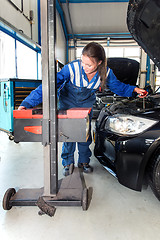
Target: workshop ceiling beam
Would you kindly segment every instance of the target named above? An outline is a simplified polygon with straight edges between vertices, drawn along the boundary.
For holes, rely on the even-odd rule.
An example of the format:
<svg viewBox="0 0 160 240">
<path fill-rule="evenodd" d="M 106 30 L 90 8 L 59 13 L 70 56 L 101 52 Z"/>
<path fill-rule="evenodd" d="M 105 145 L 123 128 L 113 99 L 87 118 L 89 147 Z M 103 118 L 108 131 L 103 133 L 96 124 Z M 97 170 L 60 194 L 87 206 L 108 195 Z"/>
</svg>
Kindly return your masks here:
<svg viewBox="0 0 160 240">
<path fill-rule="evenodd" d="M 60 4 L 59 0 L 56 0 L 56 8 L 60 16 L 61 21 L 64 32 L 64 34 L 67 41 L 68 38 L 68 33 L 65 20 L 64 15 L 64 13 Z"/>
</svg>

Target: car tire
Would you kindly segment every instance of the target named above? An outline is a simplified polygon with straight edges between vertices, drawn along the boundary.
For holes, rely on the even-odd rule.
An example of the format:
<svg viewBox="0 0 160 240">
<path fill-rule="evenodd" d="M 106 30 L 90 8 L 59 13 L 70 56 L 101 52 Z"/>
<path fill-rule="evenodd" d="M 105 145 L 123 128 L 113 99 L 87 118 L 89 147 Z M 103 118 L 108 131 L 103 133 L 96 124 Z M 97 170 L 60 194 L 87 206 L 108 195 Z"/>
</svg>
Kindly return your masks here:
<svg viewBox="0 0 160 240">
<path fill-rule="evenodd" d="M 160 149 L 158 149 L 153 157 L 151 162 L 150 163 L 148 170 L 149 178 L 149 183 L 152 190 L 154 194 L 158 199 L 160 202 Z"/>
</svg>

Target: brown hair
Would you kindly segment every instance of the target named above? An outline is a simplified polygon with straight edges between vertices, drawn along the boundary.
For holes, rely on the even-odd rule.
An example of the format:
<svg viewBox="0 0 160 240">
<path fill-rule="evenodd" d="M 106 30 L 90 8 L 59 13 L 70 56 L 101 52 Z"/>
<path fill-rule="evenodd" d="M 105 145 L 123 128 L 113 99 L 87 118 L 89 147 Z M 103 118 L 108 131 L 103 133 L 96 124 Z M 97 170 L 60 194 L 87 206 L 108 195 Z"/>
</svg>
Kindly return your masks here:
<svg viewBox="0 0 160 240">
<path fill-rule="evenodd" d="M 94 58 L 98 64 L 99 61 L 103 61 L 102 62 L 98 67 L 98 72 L 100 76 L 101 80 L 101 87 L 103 91 L 106 87 L 106 79 L 107 63 L 106 56 L 104 48 L 99 44 L 95 42 L 91 42 L 85 46 L 82 51 L 82 55 L 86 55 L 87 57 Z"/>
</svg>

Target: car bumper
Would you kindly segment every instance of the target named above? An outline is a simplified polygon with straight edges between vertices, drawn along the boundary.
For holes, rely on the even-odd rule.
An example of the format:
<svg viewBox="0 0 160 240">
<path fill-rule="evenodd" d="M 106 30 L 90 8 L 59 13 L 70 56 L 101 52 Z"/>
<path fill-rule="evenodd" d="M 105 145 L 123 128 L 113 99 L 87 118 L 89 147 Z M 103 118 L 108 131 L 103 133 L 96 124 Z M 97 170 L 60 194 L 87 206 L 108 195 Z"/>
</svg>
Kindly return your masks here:
<svg viewBox="0 0 160 240">
<path fill-rule="evenodd" d="M 137 191 L 141 191 L 142 187 L 147 158 L 148 150 L 152 144 L 156 139 L 150 139 L 150 141 L 146 138 L 145 134 L 140 137 L 128 139 L 123 139 L 123 140 L 119 138 L 114 141 L 110 134 L 105 135 L 103 131 L 100 134 L 96 135 L 95 155 L 102 165 L 106 166 L 112 170 L 115 174 L 119 182 L 123 185 L 129 188 Z"/>
</svg>

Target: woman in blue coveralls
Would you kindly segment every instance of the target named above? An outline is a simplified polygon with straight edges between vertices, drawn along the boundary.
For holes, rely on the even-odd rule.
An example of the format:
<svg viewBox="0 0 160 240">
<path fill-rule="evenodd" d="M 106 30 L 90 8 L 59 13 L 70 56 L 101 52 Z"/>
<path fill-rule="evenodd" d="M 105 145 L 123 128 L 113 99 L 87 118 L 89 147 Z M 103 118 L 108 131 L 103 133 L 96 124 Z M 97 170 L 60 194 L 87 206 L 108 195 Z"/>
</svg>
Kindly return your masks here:
<svg viewBox="0 0 160 240">
<path fill-rule="evenodd" d="M 93 105 L 96 99 L 95 93 L 100 86 L 103 90 L 107 86 L 110 90 L 118 95 L 127 97 L 131 97 L 134 92 L 142 96 L 146 96 L 146 91 L 131 85 L 122 83 L 117 79 L 112 70 L 107 67 L 106 57 L 104 48 L 99 44 L 95 42 L 91 42 L 85 46 L 82 52 L 82 56 L 81 60 L 76 60 L 64 66 L 62 70 L 57 73 L 57 85 L 59 93 L 59 109 L 81 108 L 92 108 Z M 87 173 L 91 173 L 93 169 L 89 164 L 91 155 L 91 151 L 89 147 L 92 141 L 91 136 L 91 130 L 90 135 L 87 142 L 82 143 L 78 143 L 78 152 L 79 156 L 78 161 L 78 167 L 82 168 L 83 172 Z M 76 143 L 64 142 L 62 148 L 62 163 L 64 167 L 63 172 L 64 176 L 69 175 L 69 168 L 70 164 L 74 163 L 74 155 Z M 37 105 L 42 102 L 42 84 L 38 88 L 31 92 L 31 94 L 23 100 L 19 109 L 20 110 L 27 108 L 31 108 Z M 90 115 L 90 122 L 92 117 L 92 112 Z"/>
</svg>

